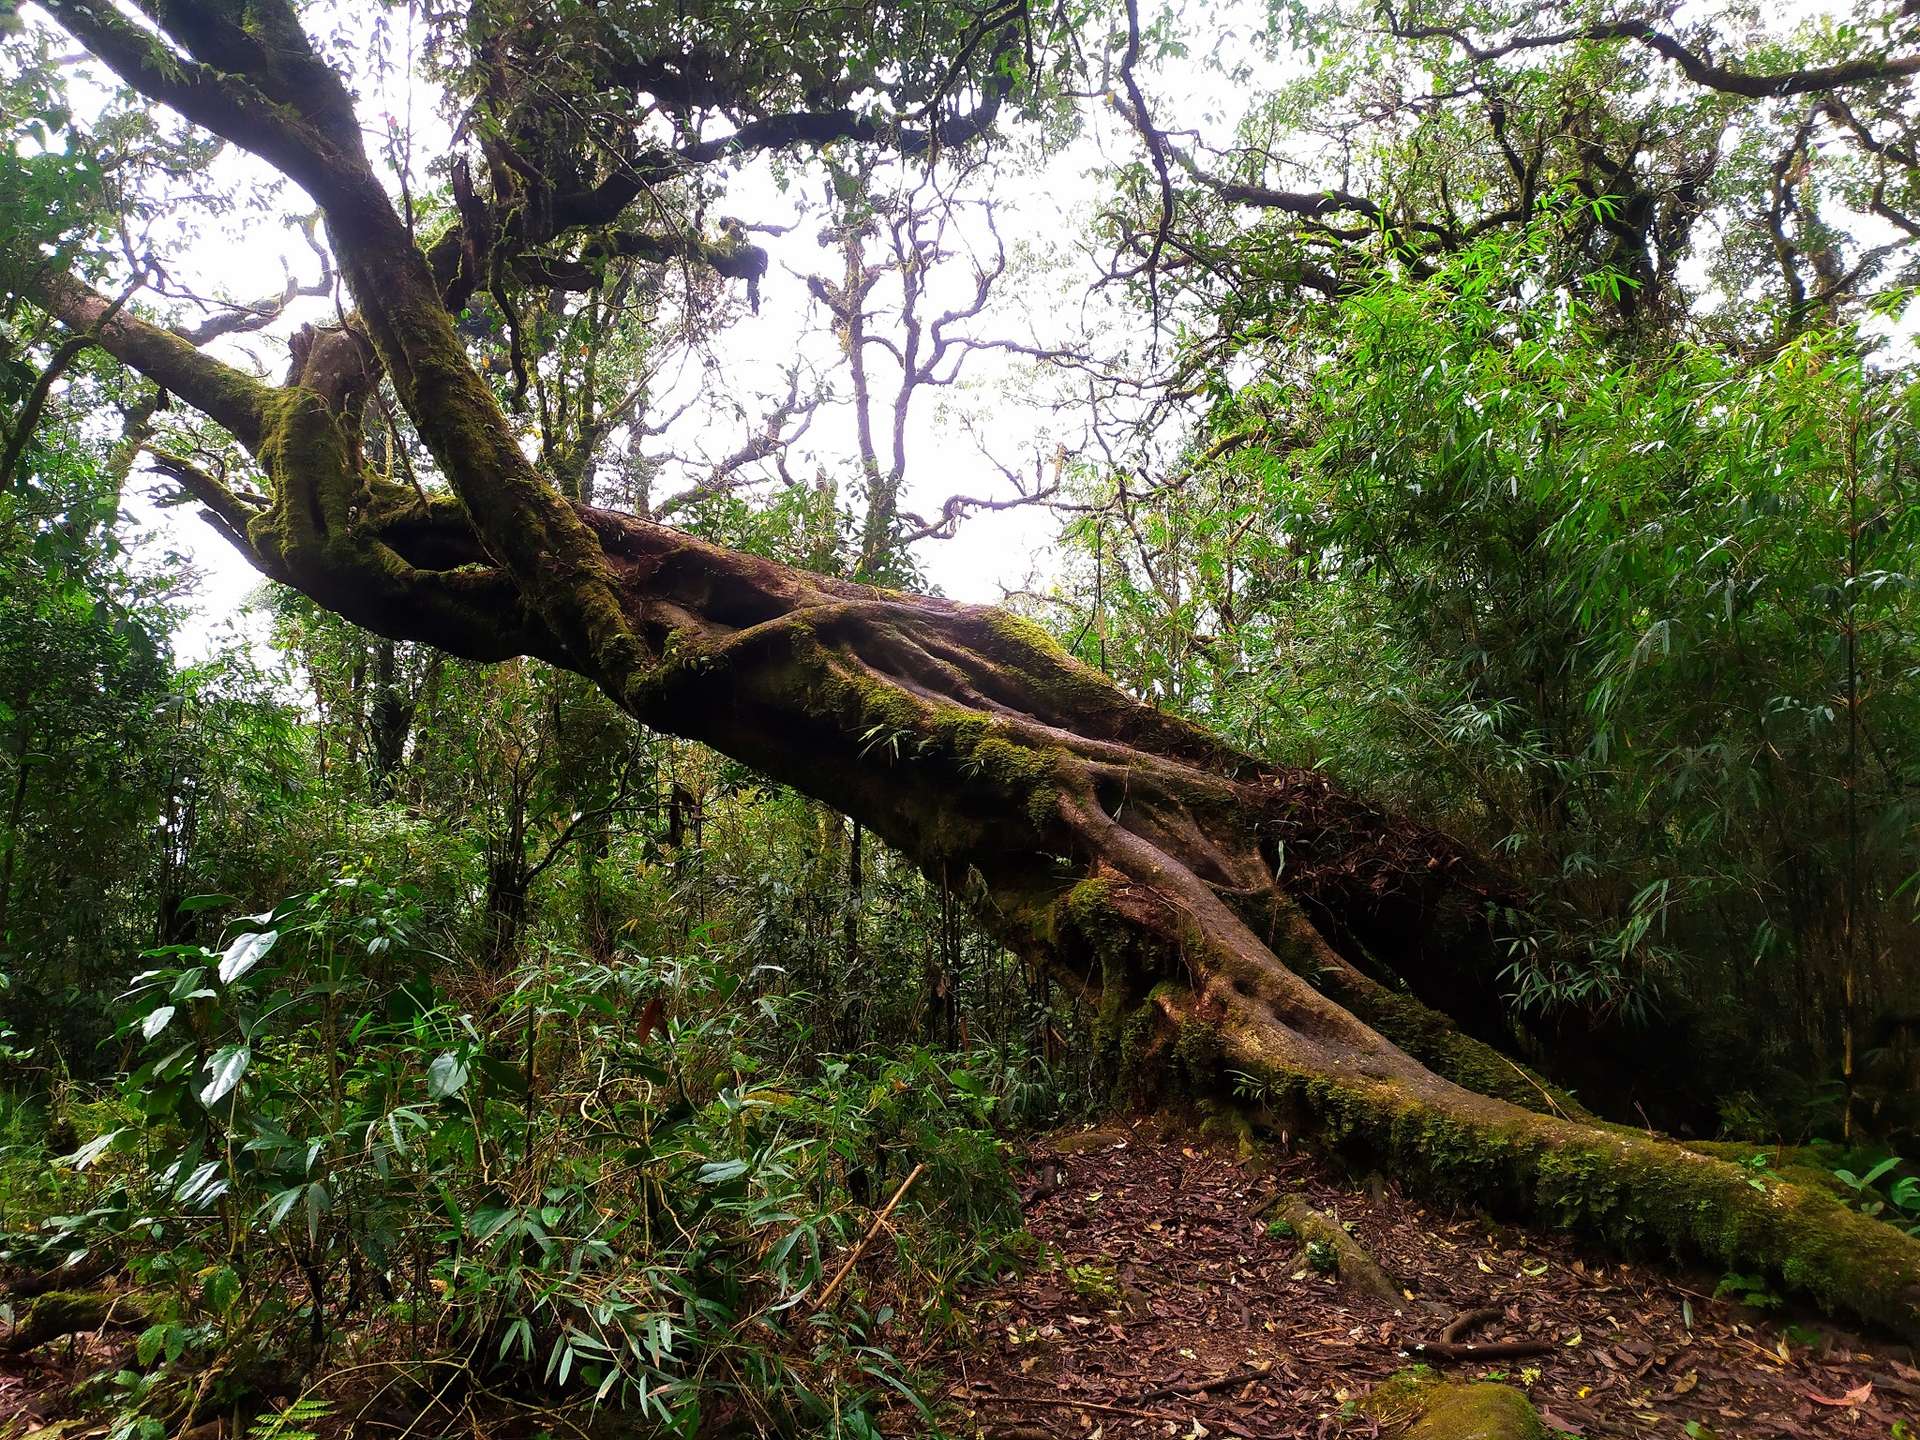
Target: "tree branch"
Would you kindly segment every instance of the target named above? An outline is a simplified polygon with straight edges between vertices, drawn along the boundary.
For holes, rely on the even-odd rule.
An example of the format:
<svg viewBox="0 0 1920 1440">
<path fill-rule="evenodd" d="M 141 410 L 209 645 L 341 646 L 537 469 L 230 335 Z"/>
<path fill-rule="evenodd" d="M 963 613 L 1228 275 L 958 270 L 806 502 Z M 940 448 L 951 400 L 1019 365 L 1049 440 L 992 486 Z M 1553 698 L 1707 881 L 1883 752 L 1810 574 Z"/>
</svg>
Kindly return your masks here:
<svg viewBox="0 0 1920 1440">
<path fill-rule="evenodd" d="M 1402 22 L 1386 0 L 1380 5 L 1392 34 L 1401 39 L 1447 39 L 1480 64 L 1512 54 L 1582 42 L 1631 41 L 1643 45 L 1676 65 L 1690 81 L 1705 88 L 1755 99 L 1778 98 L 1903 79 L 1920 71 L 1920 54 L 1896 57 L 1865 58 L 1838 64 L 1768 74 L 1756 73 L 1716 64 L 1643 19 L 1606 21 L 1545 34 L 1514 37 L 1481 45 L 1459 28 Z"/>
<path fill-rule="evenodd" d="M 25 280 L 21 292 L 67 326 L 210 416 L 251 450 L 260 442 L 263 416 L 274 392 L 272 387 L 200 351 L 188 339 L 124 313 L 116 304 L 68 275 L 43 270 Z"/>
</svg>

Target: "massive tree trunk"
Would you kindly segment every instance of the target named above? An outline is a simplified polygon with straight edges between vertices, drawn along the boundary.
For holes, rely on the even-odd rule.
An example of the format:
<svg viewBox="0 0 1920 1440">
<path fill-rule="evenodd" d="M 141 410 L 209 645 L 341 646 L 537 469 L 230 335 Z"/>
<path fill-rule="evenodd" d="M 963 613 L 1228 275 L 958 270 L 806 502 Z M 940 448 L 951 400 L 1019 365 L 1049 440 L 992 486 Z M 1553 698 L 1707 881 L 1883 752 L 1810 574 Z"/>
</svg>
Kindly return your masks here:
<svg viewBox="0 0 1920 1440">
<path fill-rule="evenodd" d="M 271 51 L 175 25 L 175 40 L 207 63 L 155 62 L 140 31 L 104 22 L 85 0 L 52 0 L 55 15 L 132 84 L 269 158 L 319 200 L 360 312 L 352 327 L 306 335 L 287 387 L 261 386 L 57 274 L 35 282 L 40 303 L 226 426 L 257 458 L 271 493 L 251 500 L 176 457 L 160 459 L 258 568 L 377 633 L 484 660 L 531 654 L 589 677 L 641 722 L 716 748 L 842 811 L 927 869 L 955 880 L 986 929 L 1093 997 L 1115 1072 L 1225 1088 L 1233 1074 L 1277 1122 L 1364 1155 L 1430 1192 L 1737 1266 L 1769 1268 L 1795 1291 L 1920 1334 L 1920 1244 L 1810 1188 L 1779 1182 L 1652 1135 L 1606 1125 L 1379 975 L 1469 974 L 1487 964 L 1502 885 L 1459 846 L 1362 803 L 1317 774 L 1272 767 L 1125 695 L 1030 625 L 996 610 L 870 589 L 730 552 L 661 526 L 568 500 L 531 467 L 451 328 L 461 273 L 416 249 L 366 164 L 345 92 L 275 5 Z M 458 499 L 385 483 L 360 462 L 360 408 L 377 373 L 388 376 Z"/>
</svg>

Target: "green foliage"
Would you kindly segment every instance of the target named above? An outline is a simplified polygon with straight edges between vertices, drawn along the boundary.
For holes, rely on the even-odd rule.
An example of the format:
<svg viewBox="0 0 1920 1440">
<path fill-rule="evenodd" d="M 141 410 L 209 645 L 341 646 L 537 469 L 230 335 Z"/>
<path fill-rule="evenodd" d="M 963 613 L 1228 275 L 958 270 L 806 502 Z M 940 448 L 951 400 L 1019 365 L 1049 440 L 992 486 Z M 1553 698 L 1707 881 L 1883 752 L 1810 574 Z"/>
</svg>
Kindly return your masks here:
<svg viewBox="0 0 1920 1440">
<path fill-rule="evenodd" d="M 249 1431 L 250 1440 L 317 1440 L 317 1432 L 304 1428 L 309 1424 L 324 1420 L 332 1413 L 333 1405 L 320 1397 L 301 1396 L 282 1409 L 257 1417 Z"/>
<path fill-rule="evenodd" d="M 1765 1277 L 1729 1271 L 1719 1279 L 1714 1292 L 1714 1298 L 1729 1298 L 1756 1309 L 1776 1309 L 1784 1303 L 1781 1296 L 1770 1287 Z"/>
<path fill-rule="evenodd" d="M 1915 397 L 1905 371 L 1877 366 L 1856 331 L 1805 328 L 1757 357 L 1682 339 L 1639 350 L 1554 269 L 1565 218 L 1548 211 L 1527 234 L 1473 245 L 1420 279 L 1386 276 L 1342 302 L 1336 324 L 1248 338 L 1261 377 L 1219 396 L 1187 474 L 1125 528 L 1103 502 L 1074 524 L 1078 649 L 1129 685 L 1276 759 L 1317 766 L 1483 846 L 1530 881 L 1530 914 L 1504 917 L 1513 937 L 1503 986 L 1521 1013 L 1641 1017 L 1680 1004 L 1712 1017 L 1701 1045 L 1770 1090 L 1773 1124 L 1801 1127 L 1787 1104 L 1838 1068 L 1846 1025 L 1862 1042 L 1875 1010 L 1912 991 L 1914 890 L 1920 612 L 1911 559 L 1920 549 L 1920 508 L 1913 487 Z M 1880 1125 L 1912 1124 L 1897 1096 L 1903 1064 L 1889 1050 Z"/>
<path fill-rule="evenodd" d="M 1339 1257 L 1337 1249 L 1330 1243 L 1322 1241 L 1310 1241 L 1304 1250 L 1304 1257 L 1308 1267 L 1318 1274 L 1328 1276 L 1336 1274 L 1339 1266 Z"/>
<path fill-rule="evenodd" d="M 1899 1156 L 1891 1156 L 1880 1161 L 1858 1175 L 1848 1168 L 1836 1168 L 1833 1175 L 1855 1195 L 1857 1206 L 1864 1214 L 1883 1217 L 1904 1229 L 1908 1234 L 1920 1236 L 1920 1177 L 1909 1171 L 1904 1174 L 1897 1173 L 1905 1163 Z"/>
<path fill-rule="evenodd" d="M 1068 1288 L 1076 1295 L 1104 1308 L 1113 1308 L 1121 1302 L 1121 1290 L 1112 1267 L 1095 1261 L 1066 1266 L 1064 1275 Z"/>
<path fill-rule="evenodd" d="M 415 934 L 421 911 L 414 891 L 351 877 L 230 923 L 220 946 L 159 946 L 125 996 L 121 1032 L 137 1057 L 113 1107 L 116 1121 L 66 1158 L 93 1183 L 65 1212 L 16 1229 L 5 1254 L 14 1264 L 76 1263 L 97 1250 L 130 1265 L 158 1318 L 139 1338 L 124 1414 L 167 1419 L 209 1367 L 238 1401 L 248 1356 L 279 1355 L 322 1385 L 334 1337 L 359 1328 L 398 1366 L 430 1361 L 433 1343 L 455 1345 L 489 1382 L 532 1406 L 615 1402 L 680 1434 L 716 1414 L 740 1413 L 777 1428 L 870 1434 L 874 1401 L 913 1390 L 892 1349 L 920 1327 L 943 1325 L 955 1284 L 1004 1262 L 999 1241 L 1019 1219 L 995 1123 L 1011 1094 L 997 1054 L 827 1057 L 815 1070 L 785 1069 L 803 996 L 761 989 L 713 956 L 531 959 L 495 990 L 462 998 L 439 987 Z M 894 1213 L 891 1257 L 870 1256 L 826 1308 L 817 1299 L 829 1269 L 916 1165 L 922 1170 Z"/>
</svg>

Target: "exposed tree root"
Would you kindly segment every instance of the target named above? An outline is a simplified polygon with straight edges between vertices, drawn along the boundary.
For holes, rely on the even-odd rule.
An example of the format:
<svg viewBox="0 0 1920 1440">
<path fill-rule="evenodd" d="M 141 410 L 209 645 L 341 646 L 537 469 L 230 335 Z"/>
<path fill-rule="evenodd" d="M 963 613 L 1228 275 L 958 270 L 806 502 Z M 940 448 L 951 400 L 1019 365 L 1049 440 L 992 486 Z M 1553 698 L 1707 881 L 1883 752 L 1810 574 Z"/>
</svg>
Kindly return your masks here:
<svg viewBox="0 0 1920 1440">
<path fill-rule="evenodd" d="M 1402 1288 L 1337 1220 L 1312 1207 L 1299 1195 L 1280 1195 L 1268 1204 L 1265 1210 L 1275 1218 L 1286 1222 L 1305 1244 L 1323 1246 L 1335 1256 L 1336 1275 L 1341 1284 L 1371 1295 L 1389 1304 L 1398 1306 L 1407 1303 Z"/>
</svg>

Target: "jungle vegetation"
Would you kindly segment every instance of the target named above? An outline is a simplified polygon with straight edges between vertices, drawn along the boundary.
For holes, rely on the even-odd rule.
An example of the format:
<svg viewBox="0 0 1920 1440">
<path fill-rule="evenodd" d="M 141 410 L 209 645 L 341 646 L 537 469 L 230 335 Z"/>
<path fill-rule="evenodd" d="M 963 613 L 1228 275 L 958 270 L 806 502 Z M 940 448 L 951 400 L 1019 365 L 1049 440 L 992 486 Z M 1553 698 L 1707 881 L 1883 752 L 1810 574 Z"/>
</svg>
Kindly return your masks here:
<svg viewBox="0 0 1920 1440">
<path fill-rule="evenodd" d="M 1863 1324 L 1919 1335 L 1920 993 L 1920 411 L 1911 304 L 1920 274 L 1920 15 L 1884 0 L 1812 8 L 1435 0 L 1250 3 L 424 0 L 40 0 L 0 11 L 0 906 L 0 1225 L 19 1345 L 100 1325 L 98 1281 L 138 1312 L 138 1354 L 80 1400 L 140 1440 L 289 1402 L 349 1366 L 406 1360 L 388 1403 L 621 1415 L 641 1433 L 875 1433 L 874 1405 L 916 1395 L 898 1337 L 957 1324 L 960 1286 L 1021 1259 L 1010 1137 L 1067 1119 L 1162 1103 L 1305 1139 L 1427 1197 L 1745 1272 Z M 1044 568 L 992 606 L 936 594 L 928 558 L 971 527 L 1014 522 L 1054 542 Z M 206 548 L 156 540 L 156 507 L 181 510 L 261 577 L 255 630 L 210 635 L 194 607 Z M 1019 185 L 1068 154 L 1089 194 L 1072 235 L 1035 235 Z M 728 357 L 782 345 L 776 311 L 823 339 L 763 394 L 731 382 Z M 886 1202 L 899 1202 L 884 1281 L 844 1272 Z M 271 294 L 235 288 L 266 233 L 292 258 Z"/>
</svg>

